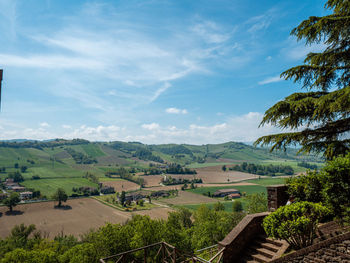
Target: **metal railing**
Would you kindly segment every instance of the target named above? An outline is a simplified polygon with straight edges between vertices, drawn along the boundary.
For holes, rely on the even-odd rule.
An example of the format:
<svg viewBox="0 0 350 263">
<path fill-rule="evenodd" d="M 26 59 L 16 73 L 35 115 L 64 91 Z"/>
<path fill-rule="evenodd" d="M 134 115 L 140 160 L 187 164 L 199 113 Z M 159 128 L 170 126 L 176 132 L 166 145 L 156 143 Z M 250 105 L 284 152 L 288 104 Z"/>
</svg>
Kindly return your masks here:
<svg viewBox="0 0 350 263">
<path fill-rule="evenodd" d="M 100 259 L 100 263 L 107 263 L 111 262 L 116 263 L 126 263 L 124 262 L 133 263 L 151 263 L 155 262 L 164 263 L 190 263 L 188 262 L 197 263 L 217 263 L 221 262 L 223 251 L 225 249 L 222 249 L 215 254 L 208 260 L 198 256 L 192 254 L 184 253 L 179 250 L 175 247 L 165 242 L 160 242 L 153 244 L 110 256 Z M 203 253 L 208 247 L 199 251 Z M 210 249 L 215 248 L 213 245 Z"/>
</svg>

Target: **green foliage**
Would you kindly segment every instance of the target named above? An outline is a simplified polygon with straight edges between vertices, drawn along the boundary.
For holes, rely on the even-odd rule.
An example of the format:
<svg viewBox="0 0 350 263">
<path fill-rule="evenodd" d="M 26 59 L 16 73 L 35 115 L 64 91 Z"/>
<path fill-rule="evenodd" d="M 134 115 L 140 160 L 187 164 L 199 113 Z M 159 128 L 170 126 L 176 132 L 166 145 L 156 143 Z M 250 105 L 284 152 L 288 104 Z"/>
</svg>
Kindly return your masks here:
<svg viewBox="0 0 350 263">
<path fill-rule="evenodd" d="M 84 154 L 80 152 L 75 151 L 73 148 L 66 148 L 66 150 L 72 157 L 75 160 L 76 164 L 90 164 L 97 163 L 97 160 L 94 158 Z"/>
<path fill-rule="evenodd" d="M 285 240 L 292 246 L 297 249 L 303 248 L 312 244 L 313 239 L 314 239 L 318 222 L 329 213 L 329 210 L 325 207 L 319 204 L 304 201 L 295 203 L 278 208 L 276 211 L 264 218 L 263 226 L 267 235 L 271 237 Z"/>
<path fill-rule="evenodd" d="M 243 214 L 239 213 L 228 213 L 224 211 L 215 211 L 210 209 L 206 206 L 202 204 L 194 214 L 194 225 L 192 229 L 192 244 L 193 248 L 198 249 L 213 245 L 222 240 L 232 229 L 244 216 Z"/>
<path fill-rule="evenodd" d="M 323 176 L 315 171 L 308 171 L 308 172 L 297 177 L 289 178 L 287 179 L 286 184 L 288 189 L 288 193 L 290 196 L 294 196 L 297 201 L 305 201 L 316 202 L 316 203 L 324 201 L 323 189 L 326 182 L 324 176 Z"/>
<path fill-rule="evenodd" d="M 247 199 L 246 211 L 250 214 L 258 213 L 267 211 L 267 197 L 265 193 L 253 193 L 255 194 L 247 195 L 246 199 Z"/>
<path fill-rule="evenodd" d="M 324 177 L 325 187 L 324 192 L 326 201 L 329 206 L 333 211 L 334 214 L 338 217 L 346 220 L 348 216 L 349 218 L 350 198 L 350 154 L 346 155 L 348 156 L 335 158 L 334 160 L 328 162 L 326 166 L 324 167 L 323 172 L 320 176 Z"/>
<path fill-rule="evenodd" d="M 207 245 L 213 245 L 219 241 L 243 218 L 244 214 L 240 213 L 229 213 L 222 211 L 215 211 L 205 206 L 193 214 L 187 209 L 182 208 L 177 211 L 169 213 L 168 220 L 153 220 L 146 216 L 137 215 L 122 225 L 109 223 L 97 230 L 93 230 L 81 236 L 80 242 L 74 236 L 67 236 L 60 234 L 50 241 L 42 237 L 39 232 L 35 232 L 35 228 L 33 225 L 27 226 L 21 225 L 15 227 L 12 231 L 10 236 L 5 239 L 0 239 L 0 263 L 5 262 L 30 262 L 67 263 L 88 262 L 97 263 L 99 258 L 159 242 L 165 241 L 175 246 L 182 251 L 187 252 L 193 252 L 194 249 L 201 248 Z M 155 255 L 157 250 L 150 249 L 147 256 L 149 257 L 147 262 L 152 262 L 151 257 Z M 143 259 L 143 252 L 138 252 L 133 255 L 139 259 Z M 131 262 L 131 258 L 125 258 L 126 262 Z M 191 221 L 194 216 L 195 222 Z"/>
<path fill-rule="evenodd" d="M 126 194 L 125 191 L 122 191 L 121 195 L 120 196 L 120 203 L 123 207 L 124 206 L 126 198 Z"/>
<path fill-rule="evenodd" d="M 271 124 L 280 128 L 293 130 L 301 128 L 303 130 L 265 136 L 258 139 L 255 144 L 272 145 L 271 150 L 278 149 L 284 149 L 291 144 L 298 144 L 302 145 L 301 152 L 323 152 L 327 159 L 349 152 L 350 140 L 344 134 L 349 131 L 349 122 L 350 88 L 349 84 L 350 76 L 350 66 L 348 56 L 349 45 L 350 7 L 347 0 L 328 0 L 325 6 L 334 12 L 329 15 L 321 17 L 312 16 L 300 23 L 300 25 L 292 30 L 291 34 L 306 41 L 306 44 L 323 43 L 327 46 L 321 53 L 309 53 L 304 60 L 304 64 L 289 69 L 280 75 L 287 80 L 291 79 L 295 82 L 302 82 L 304 87 L 310 91 L 292 94 L 276 104 L 266 111 L 261 125 Z"/>
<path fill-rule="evenodd" d="M 316 165 L 314 165 L 304 161 L 300 162 L 299 162 L 296 164 L 300 167 L 302 167 L 313 170 L 315 170 L 319 167 Z"/>
<path fill-rule="evenodd" d="M 15 207 L 20 201 L 19 194 L 15 192 L 12 192 L 9 197 L 8 197 L 3 200 L 3 204 L 8 207 L 10 212 L 12 212 L 14 206 Z"/>
<path fill-rule="evenodd" d="M 79 244 L 73 247 L 64 253 L 63 255 L 59 256 L 59 262 L 62 263 L 83 263 L 98 262 L 99 256 L 98 250 L 99 248 L 94 246 L 94 245 L 89 243 L 85 243 L 83 244 Z"/>
<path fill-rule="evenodd" d="M 3 263 L 35 263 L 39 262 L 44 263 L 59 263 L 56 253 L 52 251 L 47 249 L 43 250 L 32 250 L 34 251 L 27 250 L 20 248 L 18 248 L 6 254 L 2 260 L 0 262 Z M 78 261 L 73 261 L 76 262 Z"/>
<path fill-rule="evenodd" d="M 223 205 L 221 202 L 216 202 L 218 203 L 215 203 L 213 207 L 214 211 L 224 211 L 225 209 L 224 203 Z"/>
<path fill-rule="evenodd" d="M 20 182 L 24 181 L 24 179 L 22 175 L 19 171 L 14 171 L 16 172 L 12 172 L 8 173 L 8 178 L 12 178 L 14 181 L 15 182 Z"/>
<path fill-rule="evenodd" d="M 66 202 L 68 198 L 68 196 L 64 190 L 65 189 L 59 188 L 57 190 L 52 197 L 55 201 L 58 201 L 58 207 L 61 207 L 62 203 L 62 202 Z"/>
<path fill-rule="evenodd" d="M 232 167 L 230 167 L 230 171 L 231 170 L 246 172 L 259 175 L 266 175 L 275 176 L 276 173 L 280 173 L 286 175 L 293 175 L 294 171 L 292 167 L 288 165 L 271 165 L 273 164 L 267 165 L 263 165 L 243 162 L 241 165 L 236 165 Z"/>
<path fill-rule="evenodd" d="M 232 204 L 232 211 L 235 212 L 239 212 L 243 211 L 243 207 L 242 202 L 238 201 L 240 200 L 235 200 Z"/>
</svg>

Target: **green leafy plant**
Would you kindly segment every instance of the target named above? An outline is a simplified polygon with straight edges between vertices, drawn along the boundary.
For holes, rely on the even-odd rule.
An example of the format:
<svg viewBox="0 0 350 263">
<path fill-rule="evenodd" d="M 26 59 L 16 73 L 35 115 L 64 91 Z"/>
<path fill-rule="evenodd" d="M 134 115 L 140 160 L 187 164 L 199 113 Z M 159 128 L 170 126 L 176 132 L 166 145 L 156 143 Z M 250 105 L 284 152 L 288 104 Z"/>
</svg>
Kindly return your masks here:
<svg viewBox="0 0 350 263">
<path fill-rule="evenodd" d="M 264 218 L 263 226 L 267 235 L 271 237 L 286 240 L 293 248 L 299 249 L 311 245 L 315 236 L 318 222 L 329 213 L 329 209 L 319 204 L 305 201 L 295 203 L 278 208 L 276 211 Z"/>
</svg>

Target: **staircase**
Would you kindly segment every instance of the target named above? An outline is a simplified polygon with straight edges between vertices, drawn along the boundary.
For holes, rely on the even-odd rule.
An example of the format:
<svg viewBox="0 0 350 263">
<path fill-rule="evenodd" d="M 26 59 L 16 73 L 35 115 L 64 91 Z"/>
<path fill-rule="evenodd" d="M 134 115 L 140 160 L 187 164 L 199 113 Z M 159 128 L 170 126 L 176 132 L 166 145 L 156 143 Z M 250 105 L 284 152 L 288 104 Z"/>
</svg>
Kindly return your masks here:
<svg viewBox="0 0 350 263">
<path fill-rule="evenodd" d="M 241 263 L 251 263 L 262 262 L 260 263 L 268 262 L 272 260 L 281 256 L 285 252 L 288 247 L 288 243 L 284 241 L 280 240 L 274 240 L 265 236 L 260 235 L 245 249 L 242 258 Z"/>
</svg>

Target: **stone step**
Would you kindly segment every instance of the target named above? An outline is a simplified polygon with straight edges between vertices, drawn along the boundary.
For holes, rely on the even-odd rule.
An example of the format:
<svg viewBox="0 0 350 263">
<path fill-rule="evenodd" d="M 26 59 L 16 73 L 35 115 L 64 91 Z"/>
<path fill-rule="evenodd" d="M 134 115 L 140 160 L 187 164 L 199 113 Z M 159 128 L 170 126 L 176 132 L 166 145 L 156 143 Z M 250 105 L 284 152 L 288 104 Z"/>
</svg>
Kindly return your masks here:
<svg viewBox="0 0 350 263">
<path fill-rule="evenodd" d="M 262 242 L 264 243 L 260 243 L 260 245 L 261 247 L 269 250 L 273 252 L 277 252 L 280 248 L 280 247 L 268 242 Z"/>
<path fill-rule="evenodd" d="M 264 248 L 257 248 L 256 251 L 260 254 L 270 259 L 275 255 L 275 253 L 271 251 Z"/>
<path fill-rule="evenodd" d="M 272 259 L 260 254 L 254 254 L 252 255 L 251 255 L 254 260 L 261 263 L 265 263 L 270 261 Z"/>
<path fill-rule="evenodd" d="M 269 243 L 274 245 L 278 247 L 280 247 L 284 244 L 283 243 L 277 240 L 270 238 L 269 238 L 265 236 L 259 236 L 257 240 L 260 243 Z"/>
</svg>

